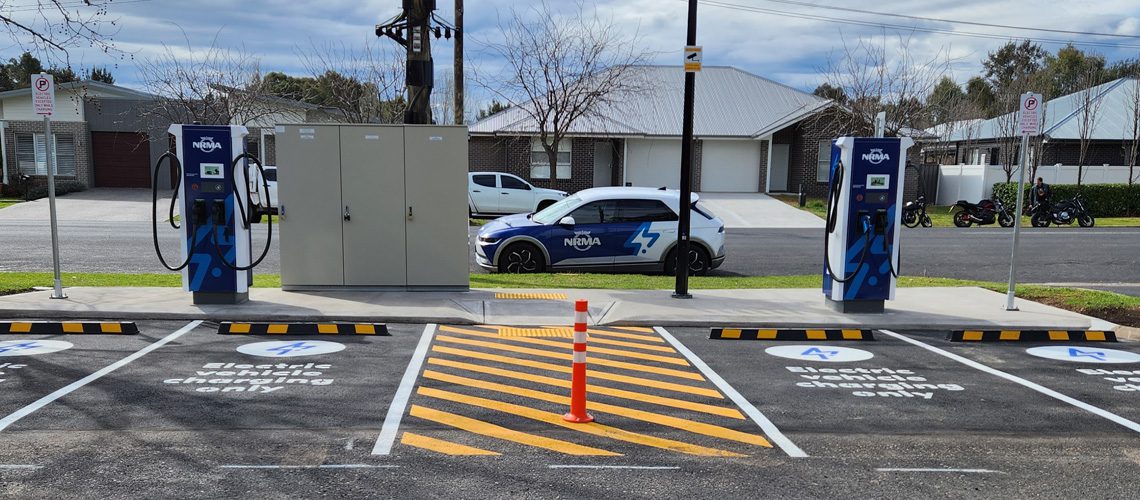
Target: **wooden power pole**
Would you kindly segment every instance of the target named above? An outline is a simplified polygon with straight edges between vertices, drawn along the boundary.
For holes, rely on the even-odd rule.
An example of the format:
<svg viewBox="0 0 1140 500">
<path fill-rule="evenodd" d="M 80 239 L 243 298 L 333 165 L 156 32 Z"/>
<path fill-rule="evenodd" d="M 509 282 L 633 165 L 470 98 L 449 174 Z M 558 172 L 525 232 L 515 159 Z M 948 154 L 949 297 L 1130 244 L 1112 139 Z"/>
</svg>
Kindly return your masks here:
<svg viewBox="0 0 1140 500">
<path fill-rule="evenodd" d="M 430 124 L 432 120 L 430 104 L 431 93 L 434 80 L 434 68 L 430 44 L 430 13 L 435 10 L 435 0 L 404 0 L 405 13 L 407 17 L 408 38 L 406 46 L 407 50 L 406 83 L 409 102 L 405 115 L 404 124 Z"/>
</svg>

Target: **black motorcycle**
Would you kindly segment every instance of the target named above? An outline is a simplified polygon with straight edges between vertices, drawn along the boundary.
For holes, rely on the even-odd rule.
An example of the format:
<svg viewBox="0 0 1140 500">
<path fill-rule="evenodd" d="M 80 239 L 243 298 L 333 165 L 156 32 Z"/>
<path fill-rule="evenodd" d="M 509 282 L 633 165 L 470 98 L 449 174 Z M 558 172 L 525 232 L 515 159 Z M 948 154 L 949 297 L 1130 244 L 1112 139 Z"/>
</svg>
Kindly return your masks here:
<svg viewBox="0 0 1140 500">
<path fill-rule="evenodd" d="M 992 224 L 996 221 L 1001 227 L 1012 227 L 1014 223 L 1014 217 L 1006 208 L 999 199 L 983 199 L 976 204 L 960 199 L 950 210 L 959 209 L 953 215 L 953 223 L 958 227 L 968 227 L 973 224 L 984 225 Z"/>
<path fill-rule="evenodd" d="M 920 224 L 924 227 L 932 227 L 932 222 L 926 211 L 927 204 L 924 196 L 920 195 L 916 201 L 906 202 L 903 208 L 902 219 L 903 224 L 907 227 L 914 228 Z"/>
<path fill-rule="evenodd" d="M 1031 223 L 1033 227 L 1047 227 L 1051 224 L 1062 225 L 1069 225 L 1076 221 L 1080 227 L 1094 227 L 1095 220 L 1085 207 L 1081 196 L 1077 195 L 1076 197 L 1056 203 L 1045 201 L 1037 204 L 1030 208 L 1031 214 Z"/>
</svg>

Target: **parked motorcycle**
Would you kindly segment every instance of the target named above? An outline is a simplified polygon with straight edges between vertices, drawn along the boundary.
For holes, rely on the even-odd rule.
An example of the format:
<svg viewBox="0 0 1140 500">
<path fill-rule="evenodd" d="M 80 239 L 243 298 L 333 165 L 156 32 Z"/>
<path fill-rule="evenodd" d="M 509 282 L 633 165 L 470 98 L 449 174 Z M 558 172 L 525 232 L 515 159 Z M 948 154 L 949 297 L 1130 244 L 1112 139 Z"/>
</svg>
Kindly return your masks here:
<svg viewBox="0 0 1140 500">
<path fill-rule="evenodd" d="M 999 199 L 983 199 L 976 204 L 960 199 L 950 210 L 959 209 L 953 215 L 953 221 L 956 227 L 968 227 L 973 224 L 984 225 L 992 224 L 996 221 L 1001 227 L 1012 227 L 1014 223 L 1014 217 L 1006 208 Z"/>
<path fill-rule="evenodd" d="M 1031 223 L 1033 227 L 1047 227 L 1051 224 L 1062 225 L 1070 225 L 1075 221 L 1082 227 L 1092 227 L 1095 223 L 1094 219 L 1085 207 L 1081 195 L 1056 203 L 1051 203 L 1047 201 L 1039 203 L 1031 207 Z"/>
<path fill-rule="evenodd" d="M 925 197 L 920 195 L 917 200 L 906 202 L 903 208 L 902 219 L 903 224 L 907 227 L 914 228 L 920 224 L 924 227 L 932 227 L 932 222 L 926 211 L 926 205 Z"/>
</svg>

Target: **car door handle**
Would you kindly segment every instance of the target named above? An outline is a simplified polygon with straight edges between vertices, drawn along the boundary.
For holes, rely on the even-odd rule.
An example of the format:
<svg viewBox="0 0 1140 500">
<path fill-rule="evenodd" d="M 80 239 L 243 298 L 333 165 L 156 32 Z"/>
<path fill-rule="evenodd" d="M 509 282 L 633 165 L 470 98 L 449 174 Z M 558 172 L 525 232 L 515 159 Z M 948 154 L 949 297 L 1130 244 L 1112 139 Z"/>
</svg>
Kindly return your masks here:
<svg viewBox="0 0 1140 500">
<path fill-rule="evenodd" d="M 508 195 L 511 193 L 505 192 L 500 193 L 504 195 Z"/>
<path fill-rule="evenodd" d="M 480 193 L 482 191 L 480 190 L 472 190 L 472 192 L 476 193 Z"/>
</svg>

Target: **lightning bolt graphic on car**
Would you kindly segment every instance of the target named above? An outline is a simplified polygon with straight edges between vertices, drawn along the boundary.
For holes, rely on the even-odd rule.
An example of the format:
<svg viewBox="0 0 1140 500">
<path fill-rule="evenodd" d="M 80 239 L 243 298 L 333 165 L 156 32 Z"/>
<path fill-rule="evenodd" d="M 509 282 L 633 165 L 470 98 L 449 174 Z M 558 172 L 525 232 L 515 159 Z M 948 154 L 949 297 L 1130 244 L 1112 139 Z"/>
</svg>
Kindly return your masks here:
<svg viewBox="0 0 1140 500">
<path fill-rule="evenodd" d="M 659 239 L 661 233 L 649 231 L 651 223 L 647 222 L 639 226 L 637 230 L 631 236 L 624 245 L 624 247 L 634 249 L 634 255 L 647 253 L 649 248 Z"/>
</svg>

